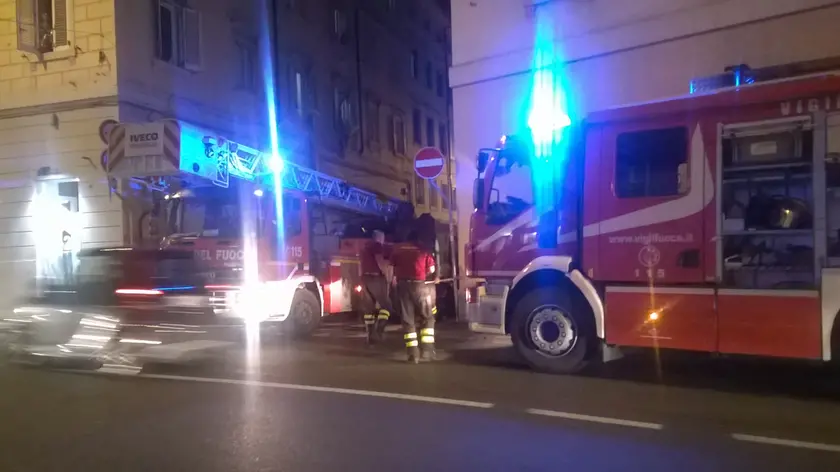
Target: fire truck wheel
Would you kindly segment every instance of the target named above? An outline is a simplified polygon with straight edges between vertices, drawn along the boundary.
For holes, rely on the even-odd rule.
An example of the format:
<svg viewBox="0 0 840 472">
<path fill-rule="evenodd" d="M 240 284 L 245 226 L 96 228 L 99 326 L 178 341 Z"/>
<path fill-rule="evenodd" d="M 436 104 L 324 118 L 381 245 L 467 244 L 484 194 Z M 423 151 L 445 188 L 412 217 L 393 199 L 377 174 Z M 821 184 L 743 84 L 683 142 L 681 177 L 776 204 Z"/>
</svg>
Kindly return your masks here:
<svg viewBox="0 0 840 472">
<path fill-rule="evenodd" d="M 290 310 L 290 320 L 292 323 L 292 332 L 295 337 L 307 337 L 314 333 L 320 323 L 321 318 L 320 305 L 316 296 L 308 290 L 304 289 L 299 289 L 295 293 Z"/>
<path fill-rule="evenodd" d="M 511 331 L 511 336 L 516 349 L 535 370 L 558 374 L 570 374 L 578 372 L 587 366 L 594 338 L 594 321 L 588 310 L 567 294 L 556 288 L 542 288 L 534 290 L 523 297 L 517 304 L 514 310 Z"/>
</svg>

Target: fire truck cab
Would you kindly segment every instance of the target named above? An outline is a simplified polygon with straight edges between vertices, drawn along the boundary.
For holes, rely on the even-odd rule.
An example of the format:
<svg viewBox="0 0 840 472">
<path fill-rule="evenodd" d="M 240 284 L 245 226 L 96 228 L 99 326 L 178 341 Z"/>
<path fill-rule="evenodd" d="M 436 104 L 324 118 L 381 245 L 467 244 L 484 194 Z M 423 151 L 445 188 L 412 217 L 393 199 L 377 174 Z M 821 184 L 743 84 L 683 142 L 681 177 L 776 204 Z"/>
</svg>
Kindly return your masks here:
<svg viewBox="0 0 840 472">
<path fill-rule="evenodd" d="M 312 334 L 324 314 L 353 311 L 360 278 L 359 255 L 371 232 L 395 211 L 396 204 L 322 173 L 311 170 L 213 134 L 184 122 L 168 120 L 154 123 L 117 125 L 110 133 L 108 176 L 117 181 L 122 180 L 120 194 L 129 210 L 132 242 L 155 241 L 166 247 L 192 251 L 207 284 L 215 312 L 254 320 L 267 327 L 287 326 L 298 335 Z"/>
<path fill-rule="evenodd" d="M 473 331 L 510 335 L 518 351 L 536 369 L 559 373 L 574 373 L 594 360 L 610 360 L 620 347 L 671 349 L 715 353 L 829 361 L 840 356 L 840 326 L 840 144 L 840 74 L 826 73 L 716 89 L 683 97 L 598 112 L 557 132 L 549 150 L 526 133 L 503 139 L 497 147 L 479 151 L 467 261 L 469 272 L 479 283 L 468 292 L 468 318 Z"/>
</svg>

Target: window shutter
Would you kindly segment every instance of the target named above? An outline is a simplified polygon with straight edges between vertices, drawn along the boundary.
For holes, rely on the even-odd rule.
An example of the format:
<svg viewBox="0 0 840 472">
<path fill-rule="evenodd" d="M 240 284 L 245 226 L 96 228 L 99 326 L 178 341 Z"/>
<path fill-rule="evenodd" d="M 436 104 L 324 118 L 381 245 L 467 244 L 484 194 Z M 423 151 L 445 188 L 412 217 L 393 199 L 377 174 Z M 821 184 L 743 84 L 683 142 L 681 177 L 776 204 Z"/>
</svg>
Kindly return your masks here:
<svg viewBox="0 0 840 472">
<path fill-rule="evenodd" d="M 202 66 L 201 29 L 201 19 L 200 12 L 192 9 L 185 8 L 183 11 L 182 23 L 183 21 L 183 64 L 184 68 L 194 71 L 200 70 Z"/>
<path fill-rule="evenodd" d="M 37 15 L 36 0 L 17 0 L 16 4 L 17 22 L 17 48 L 21 51 L 31 53 L 38 53 L 38 36 L 36 23 Z"/>
<path fill-rule="evenodd" d="M 67 0 L 53 0 L 53 19 L 54 37 L 53 39 L 55 48 L 61 47 L 69 45 L 68 39 L 67 10 Z"/>
</svg>

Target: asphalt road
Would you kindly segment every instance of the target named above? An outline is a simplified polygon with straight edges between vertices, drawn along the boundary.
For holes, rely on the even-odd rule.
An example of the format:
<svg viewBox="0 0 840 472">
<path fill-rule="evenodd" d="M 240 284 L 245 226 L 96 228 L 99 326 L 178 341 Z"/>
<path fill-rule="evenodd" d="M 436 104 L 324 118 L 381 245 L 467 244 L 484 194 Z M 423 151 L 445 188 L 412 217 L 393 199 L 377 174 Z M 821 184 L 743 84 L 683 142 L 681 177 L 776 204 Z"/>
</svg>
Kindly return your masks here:
<svg viewBox="0 0 840 472">
<path fill-rule="evenodd" d="M 412 366 L 401 363 L 393 344 L 372 350 L 361 347 L 355 331 L 332 327 L 308 343 L 266 343 L 257 353 L 234 352 L 224 363 L 205 366 L 151 368 L 137 376 L 82 374 L 13 367 L 0 367 L 0 471 L 195 470 L 209 471 L 458 470 L 554 470 L 570 467 L 585 471 L 743 471 L 840 471 L 840 398 L 833 378 L 814 379 L 825 372 L 799 366 L 759 365 L 688 361 L 637 360 L 590 376 L 556 377 L 532 373 L 505 359 L 505 348 L 474 341 L 459 341 L 456 335 L 441 342 L 447 348 L 442 362 Z"/>
</svg>

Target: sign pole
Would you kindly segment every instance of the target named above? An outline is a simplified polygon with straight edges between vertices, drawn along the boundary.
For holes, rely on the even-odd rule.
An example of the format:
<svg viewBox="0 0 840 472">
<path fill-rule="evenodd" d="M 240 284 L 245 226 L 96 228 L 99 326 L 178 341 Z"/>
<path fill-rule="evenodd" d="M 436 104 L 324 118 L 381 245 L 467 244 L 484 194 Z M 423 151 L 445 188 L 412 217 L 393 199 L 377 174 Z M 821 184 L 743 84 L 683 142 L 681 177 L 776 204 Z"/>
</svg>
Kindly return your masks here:
<svg viewBox="0 0 840 472">
<path fill-rule="evenodd" d="M 414 168 L 417 175 L 427 181 L 441 196 L 446 203 L 448 208 L 449 243 L 450 261 L 453 277 L 446 280 L 452 282 L 455 314 L 456 320 L 460 320 L 459 313 L 458 283 L 456 275 L 457 269 L 457 262 L 454 232 L 454 220 L 452 200 L 452 183 L 451 160 L 438 149 L 433 147 L 426 147 L 419 150 L 414 158 Z M 446 196 L 437 185 L 435 179 L 442 173 L 446 168 L 449 191 Z"/>
<path fill-rule="evenodd" d="M 445 197 L 447 201 L 449 234 L 450 260 L 452 271 L 452 280 L 454 303 L 455 317 L 456 321 L 461 321 L 460 310 L 459 285 L 457 258 L 458 254 L 456 244 L 454 217 L 454 199 L 452 198 L 455 194 L 454 188 L 452 182 L 452 164 L 450 156 L 446 156 L 447 162 L 446 170 L 447 174 L 447 187 L 449 191 Z"/>
</svg>

